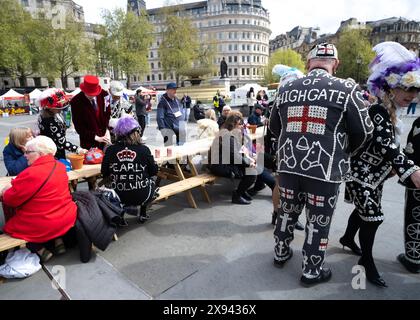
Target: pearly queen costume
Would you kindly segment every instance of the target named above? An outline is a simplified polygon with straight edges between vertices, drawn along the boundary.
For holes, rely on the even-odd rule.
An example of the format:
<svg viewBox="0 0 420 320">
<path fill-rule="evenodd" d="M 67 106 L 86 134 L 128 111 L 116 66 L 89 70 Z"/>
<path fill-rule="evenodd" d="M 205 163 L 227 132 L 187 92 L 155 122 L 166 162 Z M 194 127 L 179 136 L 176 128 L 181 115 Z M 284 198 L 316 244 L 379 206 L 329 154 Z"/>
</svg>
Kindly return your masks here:
<svg viewBox="0 0 420 320">
<path fill-rule="evenodd" d="M 276 103 L 270 118 L 270 129 L 279 139 L 278 161 L 279 185 L 281 194 L 279 214 L 274 234 L 275 240 L 275 263 L 288 261 L 292 255 L 290 245 L 294 237 L 294 227 L 302 210 L 306 207 L 307 224 L 305 242 L 303 246 L 303 276 L 311 280 L 320 276 L 328 243 L 329 228 L 338 198 L 339 185 L 348 177 L 350 166 L 349 155 L 358 151 L 369 138 L 373 127 L 359 87 L 353 82 L 334 77 L 324 70 L 315 68 L 305 77 L 282 86 L 279 90 Z M 316 57 L 336 58 L 336 48 L 330 45 L 319 45 L 315 53 Z"/>
<path fill-rule="evenodd" d="M 400 178 L 401 183 L 406 183 L 407 178 L 419 168 L 400 151 L 398 131 L 392 123 L 390 116 L 386 108 L 380 104 L 370 106 L 369 114 L 374 124 L 374 130 L 372 138 L 363 150 L 359 151 L 351 160 L 352 174 L 352 181 L 346 184 L 346 201 L 354 204 L 362 220 L 368 222 L 376 222 L 383 221 L 384 217 L 381 206 L 382 191 L 384 182 L 390 175 L 393 169 Z"/>
</svg>

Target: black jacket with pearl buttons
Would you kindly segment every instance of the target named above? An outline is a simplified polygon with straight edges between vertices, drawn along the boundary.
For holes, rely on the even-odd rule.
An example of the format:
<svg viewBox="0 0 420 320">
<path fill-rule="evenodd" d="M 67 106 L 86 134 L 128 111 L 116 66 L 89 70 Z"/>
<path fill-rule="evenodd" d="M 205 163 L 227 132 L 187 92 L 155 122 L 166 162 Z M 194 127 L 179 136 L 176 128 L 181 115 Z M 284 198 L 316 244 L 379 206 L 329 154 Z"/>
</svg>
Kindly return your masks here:
<svg viewBox="0 0 420 320">
<path fill-rule="evenodd" d="M 406 156 L 395 143 L 395 129 L 393 125 L 389 114 L 386 108 L 382 105 L 376 104 L 369 109 L 369 114 L 374 126 L 373 136 L 368 142 L 364 148 L 351 158 L 352 177 L 354 181 L 359 183 L 366 187 L 376 189 L 380 184 L 384 182 L 391 172 L 393 168 L 400 178 L 400 182 L 404 184 L 410 184 L 412 179 L 407 179 L 413 173 L 420 168 L 415 165 L 413 161 Z"/>
<path fill-rule="evenodd" d="M 49 117 L 47 116 L 40 116 L 38 120 L 38 125 L 40 130 L 40 134 L 48 137 L 53 140 L 57 147 L 57 151 L 54 158 L 61 159 L 66 159 L 65 150 L 76 153 L 79 147 L 66 140 L 66 126 L 64 120 L 60 114 L 55 114 L 57 115 Z"/>
</svg>

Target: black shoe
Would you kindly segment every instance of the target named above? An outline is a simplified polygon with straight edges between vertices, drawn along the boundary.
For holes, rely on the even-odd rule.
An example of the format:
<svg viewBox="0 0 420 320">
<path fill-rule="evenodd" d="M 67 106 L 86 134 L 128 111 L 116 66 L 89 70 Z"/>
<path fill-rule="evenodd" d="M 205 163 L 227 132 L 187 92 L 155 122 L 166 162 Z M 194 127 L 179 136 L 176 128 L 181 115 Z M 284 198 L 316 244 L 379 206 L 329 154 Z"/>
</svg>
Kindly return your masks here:
<svg viewBox="0 0 420 320">
<path fill-rule="evenodd" d="M 347 240 L 346 238 L 342 237 L 339 240 L 340 243 L 343 247 L 343 251 L 345 246 L 346 247 L 347 247 L 356 255 L 360 256 L 362 255 L 362 251 L 361 250 L 357 245 L 354 240 Z"/>
<path fill-rule="evenodd" d="M 295 229 L 299 231 L 303 231 L 305 228 L 303 224 L 299 221 L 297 221 L 297 223 L 295 225 Z"/>
<path fill-rule="evenodd" d="M 232 197 L 232 203 L 237 204 L 244 205 L 248 205 L 252 202 L 245 199 L 236 192 L 233 192 Z"/>
<path fill-rule="evenodd" d="M 272 225 L 276 225 L 277 217 L 278 213 L 275 211 L 273 211 L 272 215 L 272 219 L 271 223 Z"/>
<path fill-rule="evenodd" d="M 363 266 L 365 269 L 366 279 L 371 283 L 379 287 L 384 288 L 388 287 L 386 283 L 381 277 L 378 273 L 375 266 L 373 265 L 364 264 L 360 258 L 357 264 Z"/>
<path fill-rule="evenodd" d="M 146 215 L 141 215 L 137 218 L 137 222 L 140 224 L 144 224 L 146 221 L 150 219 L 150 217 L 147 213 Z"/>
<path fill-rule="evenodd" d="M 321 271 L 318 277 L 314 278 L 308 278 L 303 275 L 302 276 L 300 280 L 303 286 L 308 287 L 310 287 L 324 282 L 328 282 L 331 278 L 332 277 L 332 273 L 330 269 L 328 268 L 324 268 L 326 269 L 321 269 Z"/>
<path fill-rule="evenodd" d="M 409 272 L 417 274 L 420 273 L 420 265 L 418 265 L 414 264 L 407 260 L 407 259 L 404 253 L 403 253 L 399 255 L 398 254 L 397 259 Z"/>
<path fill-rule="evenodd" d="M 254 200 L 253 199 L 250 194 L 246 191 L 241 195 L 245 200 L 250 201 Z"/>
<path fill-rule="evenodd" d="M 289 261 L 293 256 L 293 250 L 291 249 L 289 249 L 289 255 L 286 260 L 280 261 L 276 259 L 274 259 L 274 266 L 279 268 L 283 268 L 283 267 L 287 261 Z"/>
</svg>

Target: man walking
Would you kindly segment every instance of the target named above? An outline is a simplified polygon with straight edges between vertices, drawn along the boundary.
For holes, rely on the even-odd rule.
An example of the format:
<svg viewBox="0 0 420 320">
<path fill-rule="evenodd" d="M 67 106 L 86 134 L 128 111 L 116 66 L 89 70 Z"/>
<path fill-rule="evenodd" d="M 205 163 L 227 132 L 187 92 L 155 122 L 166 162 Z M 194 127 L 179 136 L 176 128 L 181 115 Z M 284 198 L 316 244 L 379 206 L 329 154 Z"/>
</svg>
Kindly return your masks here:
<svg viewBox="0 0 420 320">
<path fill-rule="evenodd" d="M 146 101 L 142 95 L 142 90 L 139 88 L 136 92 L 135 100 L 135 104 L 136 112 L 137 119 L 141 128 L 141 136 L 143 137 L 144 132 L 146 127 L 147 105 Z"/>
<path fill-rule="evenodd" d="M 324 43 L 315 46 L 309 53 L 307 62 L 309 72 L 307 76 L 286 84 L 279 89 L 277 99 L 270 118 L 270 129 L 275 136 L 279 137 L 277 170 L 279 174 L 280 204 L 277 222 L 274 234 L 275 240 L 274 264 L 280 268 L 294 255 L 290 245 L 294 237 L 294 229 L 302 210 L 306 207 L 307 220 L 305 241 L 303 247 L 303 258 L 301 283 L 306 286 L 313 285 L 330 280 L 332 274 L 330 269 L 323 267 L 325 254 L 327 248 L 330 225 L 337 201 L 340 183 L 346 179 L 350 168 L 349 156 L 360 148 L 371 135 L 373 127 L 363 100 L 363 94 L 357 84 L 333 76 L 339 64 L 337 49 L 331 44 Z"/>
</svg>

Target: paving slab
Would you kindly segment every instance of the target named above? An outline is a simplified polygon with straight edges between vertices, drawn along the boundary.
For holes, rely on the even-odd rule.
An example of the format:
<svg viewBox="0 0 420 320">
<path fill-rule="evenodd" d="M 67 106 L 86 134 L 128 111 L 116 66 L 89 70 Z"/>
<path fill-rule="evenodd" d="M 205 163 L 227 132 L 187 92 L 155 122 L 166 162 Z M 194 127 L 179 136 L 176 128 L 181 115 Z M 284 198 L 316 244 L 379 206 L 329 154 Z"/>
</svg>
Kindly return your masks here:
<svg viewBox="0 0 420 320">
<path fill-rule="evenodd" d="M 23 279 L 8 279 L 2 284 L 0 284 L 0 300 L 58 300 L 62 299 L 62 296 L 58 290 L 54 289 L 50 280 L 42 269 L 30 277 Z"/>
<path fill-rule="evenodd" d="M 48 262 L 46 266 L 50 274 L 56 276 L 62 288 L 70 299 L 75 300 L 151 300 L 148 295 L 125 277 L 104 259 L 98 254 L 94 254 L 89 263 L 81 263 L 79 259 L 79 250 L 72 250 L 61 257 L 55 257 Z"/>
</svg>

